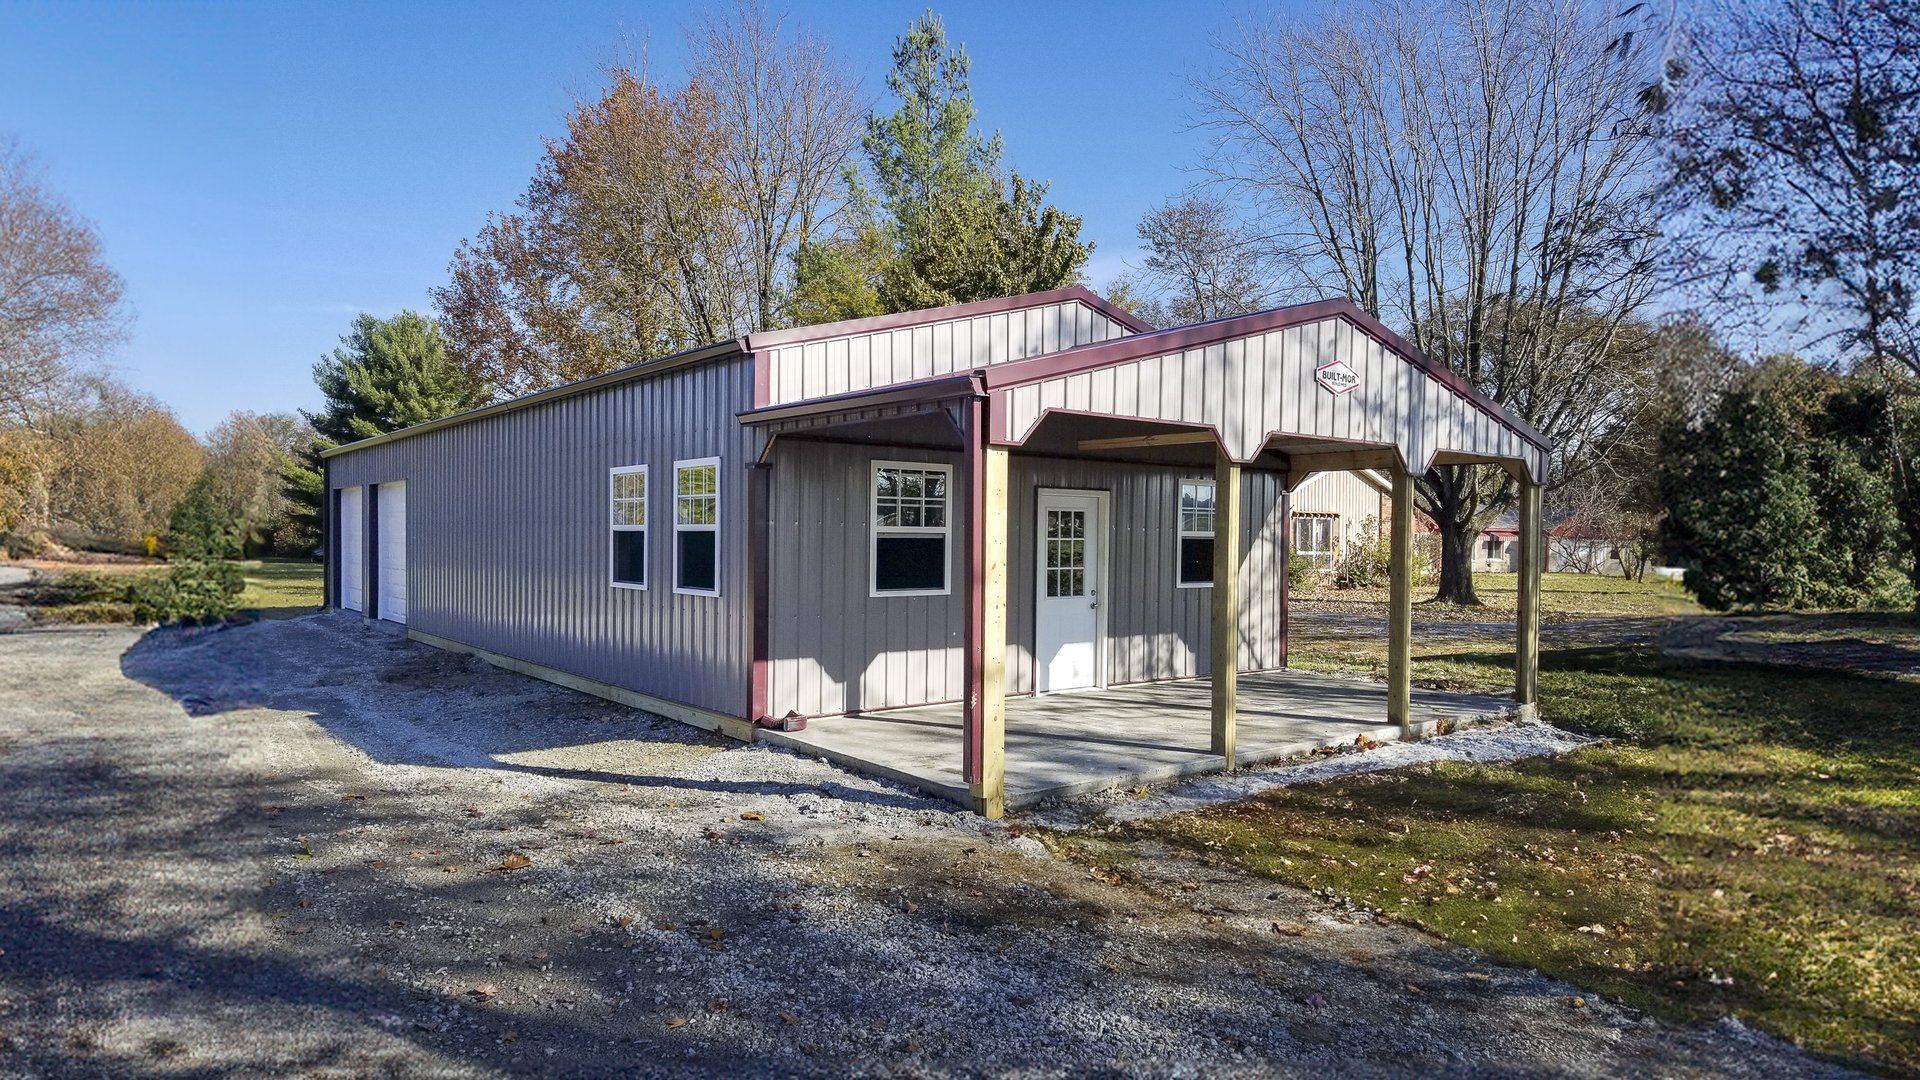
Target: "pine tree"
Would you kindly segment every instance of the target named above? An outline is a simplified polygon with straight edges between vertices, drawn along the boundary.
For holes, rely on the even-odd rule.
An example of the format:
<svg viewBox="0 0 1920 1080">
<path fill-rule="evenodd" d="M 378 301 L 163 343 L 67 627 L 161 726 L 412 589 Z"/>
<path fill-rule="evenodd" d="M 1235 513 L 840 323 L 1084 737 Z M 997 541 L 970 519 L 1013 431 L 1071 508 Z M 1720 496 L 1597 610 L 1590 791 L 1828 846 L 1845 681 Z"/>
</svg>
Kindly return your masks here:
<svg viewBox="0 0 1920 1080">
<path fill-rule="evenodd" d="M 302 453 L 288 455 L 282 466 L 291 518 L 315 540 L 319 537 L 325 494 L 320 454 L 329 448 L 433 420 L 481 406 L 490 398 L 490 389 L 450 362 L 439 326 L 434 320 L 408 310 L 385 321 L 364 313 L 358 316 L 350 333 L 342 337 L 342 345 L 314 366 L 314 379 L 325 398 L 325 406 L 319 413 L 303 413 L 319 437 Z"/>
</svg>

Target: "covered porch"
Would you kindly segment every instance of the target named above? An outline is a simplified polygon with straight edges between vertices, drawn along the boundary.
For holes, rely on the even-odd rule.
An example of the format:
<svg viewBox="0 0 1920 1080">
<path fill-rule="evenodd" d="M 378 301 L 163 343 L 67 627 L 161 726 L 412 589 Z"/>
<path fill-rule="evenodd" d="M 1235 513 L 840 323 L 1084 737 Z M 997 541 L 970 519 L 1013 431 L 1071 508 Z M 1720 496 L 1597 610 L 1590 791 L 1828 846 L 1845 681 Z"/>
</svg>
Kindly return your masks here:
<svg viewBox="0 0 1920 1080">
<path fill-rule="evenodd" d="M 965 610 L 954 648 L 962 666 L 948 704 L 815 716 L 803 734 L 765 732 L 766 737 L 945 795 L 989 817 L 1046 798 L 1251 764 L 1355 739 L 1416 738 L 1450 724 L 1532 712 L 1536 700 L 1541 492 L 1549 449 L 1539 435 L 1351 305 L 1341 301 L 1288 308 L 1174 330 L 1143 333 L 968 372 L 755 409 L 740 418 L 768 436 L 752 505 L 764 512 L 766 468 L 783 443 L 817 441 L 955 454 L 953 591 Z M 1501 700 L 1416 692 L 1412 686 L 1415 478 L 1433 467 L 1482 463 L 1505 469 L 1517 483 L 1521 557 L 1514 695 Z M 1245 493 L 1254 482 L 1280 493 L 1278 516 L 1289 517 L 1286 494 L 1317 472 L 1373 469 L 1392 477 L 1388 673 L 1382 685 L 1285 670 L 1286 547 L 1253 560 Z M 1109 613 L 1123 583 L 1080 572 L 1085 538 L 1112 536 L 1114 526 L 1097 483 L 1014 491 L 1014 460 L 1031 474 L 1034 462 L 1085 462 L 1207 477 L 1207 547 L 1180 546 L 1184 589 L 1190 549 L 1212 564 L 1193 671 L 1205 676 L 1134 685 L 1107 677 Z M 1092 689 L 1050 693 L 1039 672 L 1061 654 L 1036 627 L 1041 599 L 1074 600 L 1087 621 Z M 1278 657 L 1248 659 L 1248 597 L 1278 598 Z M 768 709 L 766 628 L 756 624 L 753 707 L 763 725 L 781 711 Z M 767 611 L 771 579 L 763 553 L 755 558 L 756 610 Z M 1061 498 L 1092 497 L 1085 512 L 1049 509 Z M 1075 522 L 1054 544 L 1053 521 Z"/>
<path fill-rule="evenodd" d="M 1210 679 L 1187 680 L 1021 697 L 1007 700 L 1002 805 L 1008 810 L 1099 791 L 1162 783 L 1223 768 L 1225 764 L 1211 746 L 1212 694 Z M 1237 681 L 1235 767 L 1249 767 L 1328 747 L 1351 745 L 1361 736 L 1383 742 L 1401 738 L 1400 726 L 1387 720 L 1387 687 L 1376 682 L 1293 671 L 1241 675 Z M 961 804 L 971 801 L 961 753 L 967 711 L 961 703 L 819 718 L 800 732 L 762 731 L 760 739 L 896 781 Z M 1517 706 L 1509 699 L 1413 690 L 1408 724 L 1415 737 L 1513 716 Z"/>
</svg>

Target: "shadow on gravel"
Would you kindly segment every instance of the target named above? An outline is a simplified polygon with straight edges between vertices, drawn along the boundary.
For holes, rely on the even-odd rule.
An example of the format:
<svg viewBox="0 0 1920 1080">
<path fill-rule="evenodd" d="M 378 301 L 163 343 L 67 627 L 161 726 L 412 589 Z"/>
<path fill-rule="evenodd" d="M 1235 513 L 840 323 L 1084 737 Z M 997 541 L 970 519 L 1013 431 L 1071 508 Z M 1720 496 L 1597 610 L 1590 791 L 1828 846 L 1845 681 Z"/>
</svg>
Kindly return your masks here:
<svg viewBox="0 0 1920 1080">
<path fill-rule="evenodd" d="M 690 775 L 687 766 L 739 743 L 660 717 L 409 640 L 389 628 L 338 614 L 319 615 L 213 629 L 154 628 L 121 655 L 121 673 L 174 699 L 189 716 L 208 717 L 252 708 L 306 713 L 322 729 L 382 764 L 502 770 L 598 783 L 745 795 L 825 794 L 850 802 L 918 810 L 932 805 L 923 797 L 899 791 Z"/>
</svg>

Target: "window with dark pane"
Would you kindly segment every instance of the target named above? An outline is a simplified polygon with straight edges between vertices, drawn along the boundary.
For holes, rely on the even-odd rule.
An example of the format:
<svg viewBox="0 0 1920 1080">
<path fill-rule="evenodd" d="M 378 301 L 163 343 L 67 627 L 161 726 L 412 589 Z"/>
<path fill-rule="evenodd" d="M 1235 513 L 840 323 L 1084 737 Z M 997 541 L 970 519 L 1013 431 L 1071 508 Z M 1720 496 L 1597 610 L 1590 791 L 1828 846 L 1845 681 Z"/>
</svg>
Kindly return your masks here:
<svg viewBox="0 0 1920 1080">
<path fill-rule="evenodd" d="M 675 588 L 679 593 L 718 594 L 717 547 L 720 503 L 718 458 L 676 462 L 674 500 L 675 563 Z"/>
<path fill-rule="evenodd" d="M 875 463 L 873 477 L 872 562 L 872 591 L 876 594 L 937 594 L 949 591 L 949 539 L 951 468 L 943 465 L 904 463 Z"/>
<path fill-rule="evenodd" d="M 1211 480 L 1189 480 L 1182 482 L 1178 510 L 1178 525 L 1179 531 L 1177 581 L 1181 587 L 1196 587 L 1212 585 L 1215 524 L 1215 488 Z"/>
<path fill-rule="evenodd" d="M 647 585 L 647 466 L 632 466 L 614 469 L 611 474 L 611 580 L 615 585 L 643 588 Z"/>
</svg>

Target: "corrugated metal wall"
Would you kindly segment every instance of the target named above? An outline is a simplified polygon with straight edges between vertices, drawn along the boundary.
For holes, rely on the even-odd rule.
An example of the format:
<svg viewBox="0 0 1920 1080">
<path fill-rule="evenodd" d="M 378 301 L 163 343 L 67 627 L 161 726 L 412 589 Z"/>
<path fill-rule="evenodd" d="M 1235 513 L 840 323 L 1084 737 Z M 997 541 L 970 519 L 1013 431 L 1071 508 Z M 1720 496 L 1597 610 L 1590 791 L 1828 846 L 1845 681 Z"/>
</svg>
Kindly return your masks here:
<svg viewBox="0 0 1920 1080">
<path fill-rule="evenodd" d="M 759 436 L 733 419 L 752 402 L 752 368 L 745 358 L 685 369 L 492 416 L 332 458 L 333 487 L 404 479 L 408 484 L 409 625 L 419 630 L 644 693 L 737 716 L 748 713 L 749 601 L 744 531 L 746 466 L 757 458 Z M 672 463 L 707 456 L 721 457 L 720 598 L 673 593 Z M 609 468 L 649 464 L 649 590 L 613 589 L 610 579 Z"/>
<path fill-rule="evenodd" d="M 770 365 L 770 404 L 779 404 L 977 369 L 1131 334 L 1131 330 L 1076 300 L 1044 306 L 798 344 L 769 350 L 764 361 Z"/>
<path fill-rule="evenodd" d="M 997 437 L 1019 443 L 1049 408 L 1213 425 L 1220 431 L 1228 452 L 1240 461 L 1252 460 L 1271 432 L 1398 446 L 1412 468 L 1422 471 L 1435 452 L 1450 451 L 1528 461 L 1543 470 L 1544 452 L 1344 319 L 1328 318 L 1314 323 L 1012 387 L 1004 391 L 1005 408 L 996 409 Z M 1337 396 L 1315 383 L 1316 368 L 1343 359 L 1361 376 L 1358 389 Z"/>
<path fill-rule="evenodd" d="M 941 461 L 958 466 L 958 455 L 790 440 L 776 446 L 772 481 L 773 543 L 769 712 L 815 715 L 956 700 L 962 696 L 964 625 L 963 515 L 957 515 L 950 545 L 952 593 L 933 597 L 870 597 L 869 495 L 873 460 Z M 1211 590 L 1176 588 L 1177 502 L 1180 479 L 1211 473 L 1152 466 L 1017 456 L 1011 468 L 1008 690 L 1032 692 L 1037 488 L 1054 487 L 1108 490 L 1113 520 L 1109 532 L 1108 681 L 1122 683 L 1201 675 L 1208 671 Z M 1278 666 L 1284 629 L 1281 608 L 1284 532 L 1278 476 L 1247 472 L 1244 493 L 1241 668 L 1255 671 Z"/>
</svg>

